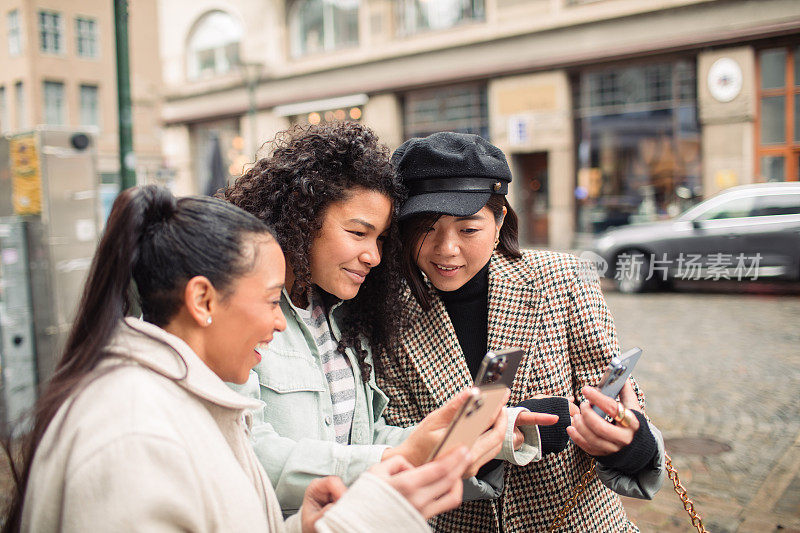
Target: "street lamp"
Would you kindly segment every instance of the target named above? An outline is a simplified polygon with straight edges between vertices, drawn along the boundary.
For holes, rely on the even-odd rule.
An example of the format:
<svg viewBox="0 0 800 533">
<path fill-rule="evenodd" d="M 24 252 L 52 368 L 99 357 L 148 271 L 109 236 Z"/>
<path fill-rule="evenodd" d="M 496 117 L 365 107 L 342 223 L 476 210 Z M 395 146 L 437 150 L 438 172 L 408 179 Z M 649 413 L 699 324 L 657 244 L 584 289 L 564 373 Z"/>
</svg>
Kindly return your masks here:
<svg viewBox="0 0 800 533">
<path fill-rule="evenodd" d="M 244 82 L 248 92 L 249 103 L 248 114 L 248 119 L 250 123 L 250 148 L 248 156 L 254 157 L 258 147 L 256 121 L 255 117 L 256 113 L 256 89 L 260 81 L 264 64 L 259 62 L 253 62 L 241 61 L 239 64 Z"/>
</svg>

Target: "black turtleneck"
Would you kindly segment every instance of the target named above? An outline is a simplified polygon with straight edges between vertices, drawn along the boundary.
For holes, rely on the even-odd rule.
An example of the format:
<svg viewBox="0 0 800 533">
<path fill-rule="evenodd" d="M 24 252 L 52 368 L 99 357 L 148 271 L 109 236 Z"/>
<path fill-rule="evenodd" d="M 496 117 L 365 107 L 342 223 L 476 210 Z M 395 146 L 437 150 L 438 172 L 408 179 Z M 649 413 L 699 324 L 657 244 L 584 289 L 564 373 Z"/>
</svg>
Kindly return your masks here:
<svg viewBox="0 0 800 533">
<path fill-rule="evenodd" d="M 471 374 L 474 379 L 487 349 L 488 325 L 488 270 L 489 262 L 485 266 L 460 288 L 454 291 L 438 291 L 451 320 Z"/>
</svg>

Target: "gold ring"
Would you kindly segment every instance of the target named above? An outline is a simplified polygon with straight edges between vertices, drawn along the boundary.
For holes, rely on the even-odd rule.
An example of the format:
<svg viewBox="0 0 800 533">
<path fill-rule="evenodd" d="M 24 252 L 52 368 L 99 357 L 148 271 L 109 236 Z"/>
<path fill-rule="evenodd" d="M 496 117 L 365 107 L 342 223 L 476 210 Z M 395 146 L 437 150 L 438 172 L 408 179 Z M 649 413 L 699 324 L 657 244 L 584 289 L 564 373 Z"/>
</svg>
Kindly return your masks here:
<svg viewBox="0 0 800 533">
<path fill-rule="evenodd" d="M 618 423 L 622 423 L 623 420 L 625 415 L 626 411 L 625 407 L 619 402 L 617 402 L 617 412 L 616 416 L 613 417 L 613 420 Z"/>
<path fill-rule="evenodd" d="M 630 427 L 633 423 L 634 419 L 636 418 L 632 410 L 628 409 L 626 409 L 621 424 L 624 427 Z"/>
</svg>

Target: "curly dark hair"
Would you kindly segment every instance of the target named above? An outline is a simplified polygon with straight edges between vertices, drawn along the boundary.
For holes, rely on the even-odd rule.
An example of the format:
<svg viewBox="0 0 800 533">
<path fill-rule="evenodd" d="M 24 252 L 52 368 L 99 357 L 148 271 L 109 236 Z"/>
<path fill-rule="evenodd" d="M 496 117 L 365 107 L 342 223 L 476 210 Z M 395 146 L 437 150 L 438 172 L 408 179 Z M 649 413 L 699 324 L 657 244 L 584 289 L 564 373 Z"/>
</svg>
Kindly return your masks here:
<svg viewBox="0 0 800 533">
<path fill-rule="evenodd" d="M 310 245 L 321 229 L 325 210 L 331 203 L 348 199 L 353 189 L 360 188 L 380 192 L 392 200 L 394 212 L 391 225 L 383 245 L 381 263 L 371 270 L 355 298 L 343 303 L 344 325 L 338 347 L 340 353 L 350 346 L 356 353 L 363 380 L 368 381 L 372 371 L 362 339 L 368 342 L 377 364 L 381 353 L 390 349 L 400 323 L 402 280 L 399 266 L 400 244 L 396 213 L 405 196 L 405 190 L 390 163 L 388 148 L 379 143 L 377 136 L 367 127 L 355 122 L 337 122 L 318 125 L 296 126 L 277 135 L 268 145 L 269 155 L 259 160 L 230 186 L 219 192 L 218 196 L 251 213 L 272 227 L 295 276 L 290 296 L 296 306 L 308 306 L 308 290 L 312 286 L 309 258 Z"/>
</svg>

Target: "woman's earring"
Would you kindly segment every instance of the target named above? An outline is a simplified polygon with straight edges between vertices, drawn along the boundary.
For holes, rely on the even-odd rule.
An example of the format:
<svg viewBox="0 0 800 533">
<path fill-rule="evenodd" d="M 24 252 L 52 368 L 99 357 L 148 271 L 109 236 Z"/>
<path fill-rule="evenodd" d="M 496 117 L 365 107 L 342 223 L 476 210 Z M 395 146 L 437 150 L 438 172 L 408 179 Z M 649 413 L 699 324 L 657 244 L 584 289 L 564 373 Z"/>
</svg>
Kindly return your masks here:
<svg viewBox="0 0 800 533">
<path fill-rule="evenodd" d="M 499 240 L 499 236 L 498 236 L 495 241 L 494 245 L 494 249 L 496 249 L 499 244 L 500 238 Z"/>
<path fill-rule="evenodd" d="M 206 325 L 211 325 L 212 323 L 212 317 L 210 316 L 209 315 L 206 319 Z"/>
</svg>

